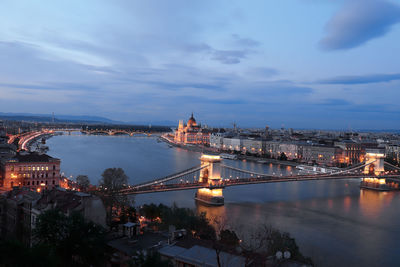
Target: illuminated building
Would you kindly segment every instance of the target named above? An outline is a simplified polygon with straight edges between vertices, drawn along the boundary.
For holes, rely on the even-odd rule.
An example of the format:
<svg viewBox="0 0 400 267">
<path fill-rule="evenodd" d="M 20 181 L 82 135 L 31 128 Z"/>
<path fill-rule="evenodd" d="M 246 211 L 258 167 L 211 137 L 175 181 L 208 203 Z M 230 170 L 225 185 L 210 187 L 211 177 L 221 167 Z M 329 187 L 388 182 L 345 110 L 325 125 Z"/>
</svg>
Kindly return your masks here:
<svg viewBox="0 0 400 267">
<path fill-rule="evenodd" d="M 21 187 L 26 187 L 40 192 L 44 189 L 50 189 L 60 185 L 60 160 L 49 156 L 45 154 L 41 154 L 34 152 L 31 153 L 27 152 L 19 152 L 13 157 L 2 160 L 0 165 L 1 175 L 0 186 L 2 189 L 9 190 L 16 186 Z"/>
<path fill-rule="evenodd" d="M 302 162 L 313 163 L 321 164 L 329 166 L 333 166 L 337 164 L 342 156 L 343 152 L 341 148 L 329 146 L 317 145 L 305 145 L 300 147 L 299 151 L 300 157 Z"/>
<path fill-rule="evenodd" d="M 364 153 L 363 149 L 362 144 L 349 140 L 341 140 L 343 141 L 333 143 L 335 144 L 333 145 L 340 148 L 343 150 L 343 154 L 341 159 L 341 163 L 346 163 L 344 164 L 351 165 L 356 164 L 362 162 L 364 159 Z"/>
<path fill-rule="evenodd" d="M 175 143 L 182 144 L 200 144 L 209 145 L 210 143 L 210 131 L 200 127 L 202 126 L 198 125 L 192 113 L 192 114 L 187 123 L 188 124 L 184 124 L 182 120 L 179 121 L 179 125 L 175 132 L 174 141 Z"/>
</svg>

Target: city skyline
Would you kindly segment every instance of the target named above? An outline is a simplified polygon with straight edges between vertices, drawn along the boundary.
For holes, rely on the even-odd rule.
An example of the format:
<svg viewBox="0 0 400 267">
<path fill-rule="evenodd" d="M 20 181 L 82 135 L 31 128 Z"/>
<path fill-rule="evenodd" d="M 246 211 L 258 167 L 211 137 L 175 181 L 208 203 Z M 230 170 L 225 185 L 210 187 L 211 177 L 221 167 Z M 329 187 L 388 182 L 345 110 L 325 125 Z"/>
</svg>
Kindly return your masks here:
<svg viewBox="0 0 400 267">
<path fill-rule="evenodd" d="M 267 124 L 274 127 L 333 129 L 399 129 L 400 115 L 399 93 L 400 77 L 399 67 L 400 6 L 398 1 L 374 0 L 313 1 L 299 0 L 274 2 L 255 1 L 251 3 L 220 1 L 170 1 L 163 3 L 155 1 L 113 1 L 95 1 L 55 3 L 51 1 L 41 1 L 41 6 L 28 1 L 6 1 L 1 4 L 0 14 L 2 18 L 0 41 L 0 112 L 85 115 L 96 115 L 119 121 L 153 122 L 186 119 L 193 111 L 200 122 L 212 125 L 227 125 L 234 122 L 244 127 L 262 127 Z"/>
</svg>

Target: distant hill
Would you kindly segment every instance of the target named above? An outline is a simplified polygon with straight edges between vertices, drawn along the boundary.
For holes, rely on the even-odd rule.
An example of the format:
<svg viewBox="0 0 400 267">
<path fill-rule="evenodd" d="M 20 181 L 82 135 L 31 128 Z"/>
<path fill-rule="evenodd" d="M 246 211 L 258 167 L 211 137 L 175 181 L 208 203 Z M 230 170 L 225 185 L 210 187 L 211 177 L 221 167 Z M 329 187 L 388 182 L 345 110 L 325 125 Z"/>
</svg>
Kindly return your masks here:
<svg viewBox="0 0 400 267">
<path fill-rule="evenodd" d="M 55 115 L 54 122 L 83 123 L 94 123 L 117 124 L 125 124 L 124 122 L 116 121 L 106 118 L 98 116 L 70 115 Z M 40 122 L 53 122 L 52 114 L 42 114 L 20 113 L 6 113 L 0 112 L 0 119 L 13 120 L 19 121 Z"/>
<path fill-rule="evenodd" d="M 162 121 L 130 121 L 125 124 L 136 125 L 148 125 L 150 124 L 154 126 L 163 126 L 176 127 L 178 125 L 178 121 L 173 121 L 166 120 Z"/>
</svg>

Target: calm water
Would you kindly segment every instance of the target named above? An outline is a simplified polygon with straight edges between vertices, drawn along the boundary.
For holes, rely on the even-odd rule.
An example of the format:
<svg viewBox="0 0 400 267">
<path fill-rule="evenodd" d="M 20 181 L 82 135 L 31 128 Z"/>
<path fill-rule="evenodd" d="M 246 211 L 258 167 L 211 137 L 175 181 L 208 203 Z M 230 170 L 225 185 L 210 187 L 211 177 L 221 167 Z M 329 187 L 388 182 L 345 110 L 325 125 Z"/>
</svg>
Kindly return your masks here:
<svg viewBox="0 0 400 267">
<path fill-rule="evenodd" d="M 240 229 L 249 229 L 261 224 L 268 224 L 291 233 L 296 239 L 303 253 L 312 257 L 317 266 L 400 266 L 400 192 L 373 192 L 359 189 L 359 180 L 340 180 L 336 181 L 316 181 L 264 184 L 232 187 L 224 189 L 225 207 L 208 207 L 196 206 L 193 198 L 194 190 L 138 195 L 135 200 L 137 205 L 153 202 L 170 205 L 175 202 L 178 206 L 196 208 L 201 211 L 206 211 L 209 217 L 225 218 L 228 225 Z M 61 167 L 66 176 L 86 174 L 95 185 L 104 169 L 111 167 L 122 167 L 129 177 L 132 184 L 146 181 L 173 173 L 198 165 L 200 154 L 176 148 L 170 148 L 164 143 L 158 143 L 156 138 L 118 136 L 120 137 L 100 136 L 65 135 L 54 137 L 48 140 L 49 154 L 62 160 Z M 283 173 L 294 171 L 289 167 L 225 160 L 224 163 L 258 172 Z"/>
</svg>

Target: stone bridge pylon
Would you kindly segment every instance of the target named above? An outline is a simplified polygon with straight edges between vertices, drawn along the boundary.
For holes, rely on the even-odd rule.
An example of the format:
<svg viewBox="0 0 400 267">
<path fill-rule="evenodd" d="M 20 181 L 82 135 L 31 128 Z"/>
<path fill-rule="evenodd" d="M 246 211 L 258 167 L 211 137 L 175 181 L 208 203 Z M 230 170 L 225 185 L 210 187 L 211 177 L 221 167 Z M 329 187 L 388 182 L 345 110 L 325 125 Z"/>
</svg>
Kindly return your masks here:
<svg viewBox="0 0 400 267">
<path fill-rule="evenodd" d="M 195 195 L 195 200 L 207 205 L 218 206 L 224 205 L 223 189 L 223 185 L 221 175 L 221 164 L 222 158 L 218 155 L 203 154 L 200 159 L 201 161 L 201 166 L 204 167 L 200 172 L 199 181 L 201 183 L 205 183 L 209 186 L 202 188 L 198 189 Z"/>
</svg>

